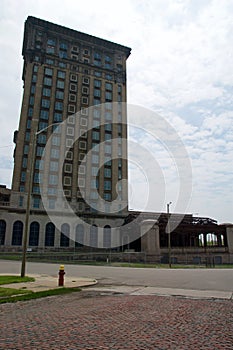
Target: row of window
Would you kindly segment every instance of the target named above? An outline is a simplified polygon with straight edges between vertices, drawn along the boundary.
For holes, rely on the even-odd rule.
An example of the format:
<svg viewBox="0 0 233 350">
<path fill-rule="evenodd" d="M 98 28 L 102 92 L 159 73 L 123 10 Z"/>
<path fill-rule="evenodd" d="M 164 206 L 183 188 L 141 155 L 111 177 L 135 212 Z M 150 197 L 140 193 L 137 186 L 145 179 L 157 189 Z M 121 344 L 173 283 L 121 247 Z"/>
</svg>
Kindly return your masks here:
<svg viewBox="0 0 233 350">
<path fill-rule="evenodd" d="M 14 246 L 22 246 L 23 230 L 23 222 L 18 220 L 13 223 L 12 237 L 11 244 Z M 35 221 L 30 224 L 29 239 L 29 247 L 37 246 L 39 245 L 40 225 L 38 222 Z M 51 222 L 46 224 L 45 231 L 45 246 L 51 247 L 55 245 L 55 225 Z M 69 224 L 64 223 L 61 227 L 60 244 L 61 247 L 69 247 L 70 243 L 70 228 Z M 81 224 L 77 224 L 75 231 L 75 246 L 83 246 L 85 237 L 84 230 L 84 226 Z M 97 247 L 98 243 L 98 227 L 94 225 L 90 227 L 89 238 L 89 245 Z M 110 247 L 111 243 L 111 228 L 109 225 L 105 225 L 103 233 L 103 243 L 104 247 Z M 0 220 L 0 245 L 4 245 L 5 241 L 6 228 L 6 224 L 5 220 Z"/>
</svg>

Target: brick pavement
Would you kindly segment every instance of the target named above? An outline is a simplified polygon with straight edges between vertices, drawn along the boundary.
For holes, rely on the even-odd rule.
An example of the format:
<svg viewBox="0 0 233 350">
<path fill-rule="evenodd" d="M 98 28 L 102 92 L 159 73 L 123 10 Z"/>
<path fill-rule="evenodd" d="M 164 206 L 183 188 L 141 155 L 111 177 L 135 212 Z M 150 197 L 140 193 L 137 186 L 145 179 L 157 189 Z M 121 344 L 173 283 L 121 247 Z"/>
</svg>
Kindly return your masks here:
<svg viewBox="0 0 233 350">
<path fill-rule="evenodd" d="M 86 291 L 82 292 L 69 295 L 51 297 L 12 304 L 6 304 L 0 305 L 0 349 L 29 350 L 99 350 L 115 349 L 120 350 L 159 350 L 174 349 L 204 350 L 233 349 L 233 300 L 199 300 L 182 298 L 158 296 L 106 295 L 92 295 Z"/>
</svg>

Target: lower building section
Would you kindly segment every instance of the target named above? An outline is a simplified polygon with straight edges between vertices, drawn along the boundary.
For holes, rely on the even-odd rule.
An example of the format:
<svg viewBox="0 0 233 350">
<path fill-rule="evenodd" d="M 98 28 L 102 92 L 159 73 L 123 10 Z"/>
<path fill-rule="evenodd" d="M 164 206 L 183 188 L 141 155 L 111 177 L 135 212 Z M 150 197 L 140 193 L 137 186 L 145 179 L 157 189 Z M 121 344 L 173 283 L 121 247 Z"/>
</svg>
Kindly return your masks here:
<svg viewBox="0 0 233 350">
<path fill-rule="evenodd" d="M 233 224 L 218 225 L 211 219 L 185 217 L 170 234 L 170 250 L 167 228 L 166 214 L 159 214 L 130 212 L 125 216 L 87 215 L 74 221 L 67 217 L 59 216 L 59 220 L 52 219 L 44 213 L 31 213 L 30 218 L 27 245 L 28 253 L 40 253 L 41 260 L 47 254 L 58 252 L 66 252 L 67 259 L 94 260 L 136 261 L 148 263 L 168 263 L 170 258 L 171 263 L 190 264 L 197 264 L 211 266 L 218 264 L 233 264 Z M 14 211 L 4 207 L 0 212 L 0 252 L 21 252 L 23 248 L 23 239 L 25 224 L 25 212 Z"/>
</svg>

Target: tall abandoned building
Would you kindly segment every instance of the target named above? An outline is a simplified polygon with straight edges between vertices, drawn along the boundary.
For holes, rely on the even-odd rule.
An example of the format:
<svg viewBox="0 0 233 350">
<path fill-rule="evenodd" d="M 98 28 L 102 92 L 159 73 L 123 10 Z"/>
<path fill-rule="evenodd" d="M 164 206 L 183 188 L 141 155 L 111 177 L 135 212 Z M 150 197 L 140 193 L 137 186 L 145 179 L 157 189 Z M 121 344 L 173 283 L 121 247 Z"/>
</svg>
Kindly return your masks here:
<svg viewBox="0 0 233 350">
<path fill-rule="evenodd" d="M 30 205 L 29 235 L 27 245 L 30 249 L 35 251 L 64 249 L 79 252 L 98 250 L 129 251 L 147 255 L 149 261 L 167 261 L 168 251 L 168 238 L 166 232 L 167 214 L 160 214 L 128 212 L 127 116 L 126 109 L 126 62 L 131 52 L 130 48 L 30 16 L 25 23 L 23 50 L 24 65 L 23 72 L 24 91 L 18 131 L 14 135 L 15 148 L 14 157 L 14 167 L 11 194 L 5 187 L 0 188 L 1 201 L 0 238 L 0 250 L 17 251 L 22 250 L 28 194 L 31 200 Z M 195 218 L 191 215 L 185 215 L 171 236 L 172 257 L 175 262 L 184 261 L 184 255 L 192 262 L 202 262 L 210 252 L 217 262 L 233 262 L 233 225 L 219 225 L 212 219 Z M 65 215 L 67 208 L 71 208 L 74 216 Z M 179 220 L 179 215 L 173 215 L 174 220 Z M 57 223 L 52 220 L 57 214 Z"/>
</svg>

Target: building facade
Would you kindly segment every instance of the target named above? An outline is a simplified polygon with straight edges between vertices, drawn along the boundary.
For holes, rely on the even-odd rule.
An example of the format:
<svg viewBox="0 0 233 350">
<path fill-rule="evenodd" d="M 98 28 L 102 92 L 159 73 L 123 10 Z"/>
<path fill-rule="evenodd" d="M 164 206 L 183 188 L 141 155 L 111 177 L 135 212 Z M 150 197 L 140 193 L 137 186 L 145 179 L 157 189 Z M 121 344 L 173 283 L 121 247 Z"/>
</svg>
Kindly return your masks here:
<svg viewBox="0 0 233 350">
<path fill-rule="evenodd" d="M 26 211 L 29 202 L 30 206 L 29 231 L 27 245 L 29 249 L 37 251 L 66 250 L 84 252 L 99 248 L 146 253 L 148 261 L 166 261 L 168 252 L 168 240 L 166 232 L 167 218 L 166 214 L 128 212 L 127 133 L 126 94 L 126 62 L 131 52 L 130 48 L 33 17 L 28 17 L 25 23 L 23 50 L 24 65 L 23 72 L 24 91 L 18 131 L 14 133 L 15 150 L 14 155 L 14 167 L 11 191 L 3 187 L 0 188 L 0 250 L 22 251 Z M 171 237 L 173 260 L 181 263 L 187 255 L 190 262 L 203 262 L 211 251 L 217 261 L 228 263 L 233 262 L 233 225 L 219 225 L 210 219 L 193 218 L 192 215 L 182 215 L 182 219 L 177 215 L 172 216 L 180 222 Z"/>
</svg>

